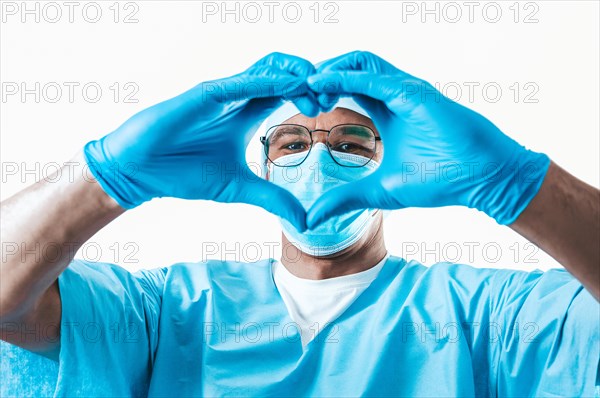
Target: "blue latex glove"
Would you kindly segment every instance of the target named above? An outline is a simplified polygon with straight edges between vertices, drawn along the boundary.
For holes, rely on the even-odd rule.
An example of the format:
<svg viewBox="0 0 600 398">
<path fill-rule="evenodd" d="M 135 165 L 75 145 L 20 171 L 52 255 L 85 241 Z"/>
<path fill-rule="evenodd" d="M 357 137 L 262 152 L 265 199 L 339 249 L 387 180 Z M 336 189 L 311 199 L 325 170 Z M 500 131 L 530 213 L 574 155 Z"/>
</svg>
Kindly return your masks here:
<svg viewBox="0 0 600 398">
<path fill-rule="evenodd" d="M 306 77 L 314 71 L 314 66 L 306 60 L 283 54 L 274 53 L 262 59 L 243 73 L 224 79 L 202 83 L 181 95 L 146 109 L 133 116 L 115 131 L 99 140 L 86 143 L 84 154 L 92 172 L 106 193 L 128 210 L 156 197 L 169 197 L 246 203 L 260 206 L 273 213 L 288 220 L 300 230 L 305 230 L 306 213 L 299 201 L 287 191 L 253 174 L 245 159 L 246 147 L 262 121 L 286 99 L 292 99 L 303 113 L 314 117 L 320 109 L 314 95 L 306 86 Z"/>
<path fill-rule="evenodd" d="M 463 205 L 483 211 L 501 224 L 513 223 L 538 191 L 551 161 L 546 155 L 528 150 L 503 133 L 491 122 L 481 115 L 445 97 L 428 83 L 404 72 L 371 53 L 365 52 L 354 52 L 326 61 L 318 66 L 317 73 L 308 78 L 309 85 L 318 95 L 322 108 L 327 109 L 341 96 L 351 96 L 368 111 L 381 135 L 384 147 L 384 158 L 378 170 L 364 179 L 349 183 L 325 193 L 309 210 L 307 216 L 308 227 L 312 228 L 327 218 L 359 208 L 401 209 L 407 207 L 436 207 L 452 205 Z"/>
</svg>

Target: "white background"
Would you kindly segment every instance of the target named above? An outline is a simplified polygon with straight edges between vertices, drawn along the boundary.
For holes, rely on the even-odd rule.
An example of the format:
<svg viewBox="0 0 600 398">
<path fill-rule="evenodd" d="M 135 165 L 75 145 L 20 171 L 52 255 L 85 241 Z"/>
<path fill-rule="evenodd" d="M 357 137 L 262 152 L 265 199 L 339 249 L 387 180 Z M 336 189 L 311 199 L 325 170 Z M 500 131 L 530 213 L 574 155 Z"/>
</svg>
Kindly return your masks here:
<svg viewBox="0 0 600 398">
<path fill-rule="evenodd" d="M 548 154 L 554 161 L 579 178 L 597 187 L 599 178 L 599 6 L 597 1 L 476 2 L 471 16 L 465 2 L 426 2 L 434 14 L 423 14 L 423 2 L 378 1 L 298 2 L 282 10 L 288 2 L 277 2 L 269 22 L 269 9 L 262 1 L 246 7 L 244 2 L 228 2 L 228 9 L 240 11 L 224 16 L 222 2 L 152 1 L 121 2 L 115 6 L 114 1 L 76 2 L 71 23 L 65 2 L 27 2 L 34 14 L 23 14 L 22 1 L 2 3 L 0 78 L 2 82 L 1 122 L 2 200 L 54 171 L 53 164 L 66 162 L 88 141 L 109 133 L 137 111 L 180 93 L 202 81 L 228 76 L 242 71 L 270 51 L 282 51 L 318 61 L 356 49 L 372 51 L 410 73 L 447 88 L 462 87 L 461 101 L 491 119 L 507 134 L 529 148 Z M 183 261 L 199 261 L 208 257 L 250 261 L 280 254 L 268 248 L 281 239 L 277 219 L 265 211 L 248 205 L 161 199 L 131 210 L 94 236 L 77 257 L 117 263 L 131 270 L 164 266 Z M 503 267 L 529 270 L 561 267 L 555 260 L 531 247 L 516 233 L 473 210 L 453 207 L 438 209 L 410 209 L 395 212 L 385 222 L 386 245 L 391 253 L 430 264 L 447 259 L 480 267 Z M 23 83 L 31 90 L 40 82 L 39 103 L 33 95 L 9 95 L 6 89 Z M 100 86 L 103 94 L 95 104 L 80 89 L 87 83 Z M 133 86 L 139 88 L 133 104 L 123 101 Z M 65 81 L 78 83 L 71 103 Z M 54 103 L 53 85 L 62 86 L 62 97 Z M 249 159 L 257 159 L 258 146 L 249 147 Z M 97 7 L 103 12 L 98 22 L 92 23 Z M 503 93 L 496 102 L 494 87 L 500 87 Z M 467 84 L 477 84 L 471 99 Z M 298 7 L 303 12 L 299 20 L 293 23 Z M 262 10 L 262 19 L 257 20 L 256 5 Z M 115 103 L 115 83 L 121 89 Z M 123 23 L 127 15 L 137 23 Z M 515 99 L 515 86 L 520 88 L 520 97 Z M 217 14 L 202 12 L 217 7 Z M 63 14 L 55 23 L 57 8 Z M 115 9 L 120 11 L 115 24 Z M 210 255 L 208 249 L 219 248 Z"/>
</svg>

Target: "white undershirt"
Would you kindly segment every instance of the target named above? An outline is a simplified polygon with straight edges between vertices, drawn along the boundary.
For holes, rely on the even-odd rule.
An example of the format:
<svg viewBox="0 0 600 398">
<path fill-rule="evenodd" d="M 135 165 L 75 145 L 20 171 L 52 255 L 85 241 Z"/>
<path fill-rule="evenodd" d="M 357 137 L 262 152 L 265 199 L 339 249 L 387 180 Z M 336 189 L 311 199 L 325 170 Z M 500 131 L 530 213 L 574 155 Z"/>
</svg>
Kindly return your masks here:
<svg viewBox="0 0 600 398">
<path fill-rule="evenodd" d="M 358 273 L 320 280 L 315 280 L 300 278 L 294 275 L 279 261 L 275 261 L 273 265 L 273 274 L 274 280 L 291 318 L 300 328 L 302 344 L 306 346 L 328 323 L 332 322 L 340 316 L 372 282 L 377 276 L 389 256 L 386 254 L 385 258 L 371 268 Z"/>
</svg>

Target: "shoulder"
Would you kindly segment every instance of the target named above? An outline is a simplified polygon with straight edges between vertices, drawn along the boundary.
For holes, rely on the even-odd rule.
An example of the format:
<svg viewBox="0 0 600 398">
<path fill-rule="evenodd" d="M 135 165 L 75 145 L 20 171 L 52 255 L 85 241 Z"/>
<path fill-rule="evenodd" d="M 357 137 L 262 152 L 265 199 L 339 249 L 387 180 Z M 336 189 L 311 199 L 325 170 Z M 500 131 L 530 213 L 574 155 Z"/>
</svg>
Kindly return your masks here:
<svg viewBox="0 0 600 398">
<path fill-rule="evenodd" d="M 197 262 L 182 262 L 163 267 L 131 271 L 117 264 L 89 261 L 78 259 L 74 259 L 60 276 L 61 285 L 96 287 L 93 289 L 97 290 L 104 287 L 112 291 L 146 291 L 155 296 L 161 296 L 167 290 L 172 292 L 181 289 L 191 291 L 199 291 L 210 290 L 217 286 L 229 286 L 233 288 L 241 284 L 248 285 L 252 279 L 256 279 L 259 275 L 263 278 L 270 273 L 271 258 L 248 263 L 222 260 L 212 260 Z"/>
<path fill-rule="evenodd" d="M 527 283 L 531 284 L 540 281 L 551 281 L 555 283 L 568 283 L 576 280 L 566 269 L 555 268 L 544 271 L 536 268 L 528 270 L 501 268 L 479 267 L 467 264 L 447 262 L 439 262 L 429 266 L 423 264 L 415 260 L 403 260 L 406 264 L 404 268 L 413 272 L 419 272 L 424 277 L 446 279 L 467 279 L 476 278 L 482 280 L 493 280 L 495 284 L 503 285 L 508 285 L 518 283 Z M 391 257 L 401 260 L 399 257 Z"/>
<path fill-rule="evenodd" d="M 178 263 L 165 267 L 148 270 L 141 270 L 137 272 L 141 274 L 147 279 L 162 283 L 163 285 L 182 284 L 205 290 L 213 288 L 215 284 L 227 283 L 233 285 L 247 282 L 251 276 L 258 274 L 264 274 L 270 271 L 271 259 L 265 259 L 254 262 L 246 262 L 219 260 L 210 260 L 199 262 L 184 262 Z"/>
<path fill-rule="evenodd" d="M 558 286 L 571 285 L 575 290 L 579 282 L 570 273 L 563 269 L 552 269 L 544 271 L 538 269 L 526 270 L 480 267 L 460 263 L 440 262 L 427 266 L 415 260 L 404 260 L 398 257 L 390 257 L 396 261 L 404 261 L 404 266 L 400 269 L 399 276 L 403 279 L 410 278 L 415 285 L 432 286 L 439 286 L 445 289 L 461 290 L 470 289 L 468 290 L 487 288 L 493 295 L 520 294 L 526 294 L 535 287 L 537 291 L 550 292 Z"/>
<path fill-rule="evenodd" d="M 487 282 L 500 270 L 493 268 L 479 268 L 468 264 L 445 262 L 440 262 L 430 265 L 423 264 L 416 260 L 404 260 L 397 257 L 391 257 L 405 262 L 401 272 L 405 274 L 412 274 L 419 278 L 430 283 L 438 282 L 445 282 L 453 280 L 468 282 L 470 281 Z"/>
</svg>

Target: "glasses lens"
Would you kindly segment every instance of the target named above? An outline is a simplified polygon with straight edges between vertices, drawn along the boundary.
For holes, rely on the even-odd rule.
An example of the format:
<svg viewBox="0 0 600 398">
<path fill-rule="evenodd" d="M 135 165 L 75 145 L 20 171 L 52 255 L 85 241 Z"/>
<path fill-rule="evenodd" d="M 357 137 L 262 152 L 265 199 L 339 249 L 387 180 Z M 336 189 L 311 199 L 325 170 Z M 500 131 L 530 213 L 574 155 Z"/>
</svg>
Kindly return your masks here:
<svg viewBox="0 0 600 398">
<path fill-rule="evenodd" d="M 304 161 L 308 155 L 311 145 L 311 138 L 308 129 L 302 126 L 289 124 L 287 125 L 279 125 L 271 127 L 267 132 L 267 140 L 265 148 L 269 160 L 278 166 L 294 166 L 298 165 Z M 291 162 L 289 158 L 282 158 L 286 155 L 302 154 L 306 155 L 293 157 Z"/>
<path fill-rule="evenodd" d="M 376 150 L 376 146 L 375 133 L 369 127 L 358 125 L 342 125 L 334 127 L 331 131 L 328 138 L 329 148 L 332 155 L 336 162 L 341 165 L 351 167 L 360 167 L 365 165 L 374 157 Z M 359 157 L 351 155 L 358 155 Z"/>
</svg>

